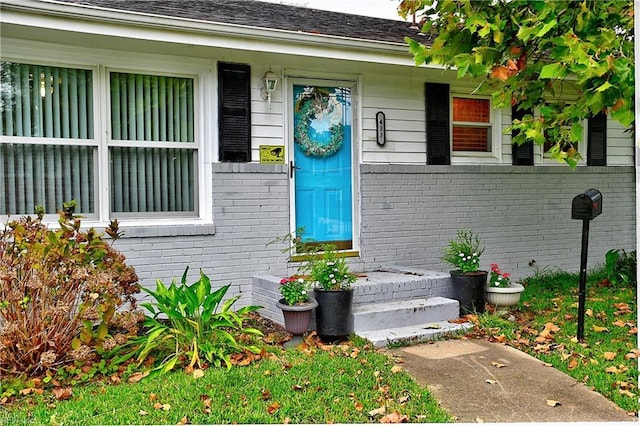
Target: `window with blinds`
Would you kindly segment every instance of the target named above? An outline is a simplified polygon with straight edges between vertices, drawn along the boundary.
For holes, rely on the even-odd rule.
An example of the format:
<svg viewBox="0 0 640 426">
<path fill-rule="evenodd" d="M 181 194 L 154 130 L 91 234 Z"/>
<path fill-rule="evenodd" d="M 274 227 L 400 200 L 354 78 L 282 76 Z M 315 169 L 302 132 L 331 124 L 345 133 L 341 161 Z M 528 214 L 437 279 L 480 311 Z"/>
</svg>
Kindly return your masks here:
<svg viewBox="0 0 640 426">
<path fill-rule="evenodd" d="M 43 206 L 47 212 L 53 213 L 62 207 L 63 202 L 75 199 L 80 213 L 91 214 L 95 212 L 95 167 L 97 144 L 94 139 L 93 86 L 93 72 L 89 70 L 12 63 L 0 61 L 0 122 L 2 138 L 0 145 L 0 175 L 2 179 L 0 190 L 0 215 L 32 214 L 36 206 Z"/>
<path fill-rule="evenodd" d="M 490 101 L 485 99 L 454 97 L 452 101 L 452 118 L 453 122 L 452 131 L 452 151 L 480 152 L 491 152 L 492 148 L 491 134 L 492 130 Z"/>
<path fill-rule="evenodd" d="M 43 206 L 48 214 L 54 214 L 66 201 L 77 200 L 77 212 L 89 217 L 98 215 L 101 203 L 108 204 L 109 217 L 160 217 L 171 216 L 192 217 L 198 215 L 198 146 L 195 131 L 195 78 L 115 72 L 99 73 L 95 70 L 37 65 L 0 61 L 0 177 L 0 215 L 15 215 L 32 214 L 36 206 Z M 98 131 L 96 124 L 101 122 L 93 108 L 105 111 L 110 132 Z M 99 197 L 98 181 L 108 185 L 108 196 Z M 93 92 L 99 87 L 108 87 L 108 92 L 100 97 Z M 99 84 L 101 79 L 107 80 L 105 85 Z"/>
<path fill-rule="evenodd" d="M 110 72 L 111 114 L 111 139 L 109 143 L 111 198 L 111 211 L 117 213 L 188 212 L 196 213 L 195 204 L 197 147 L 194 141 L 194 83 L 192 78 L 185 78 Z"/>
</svg>

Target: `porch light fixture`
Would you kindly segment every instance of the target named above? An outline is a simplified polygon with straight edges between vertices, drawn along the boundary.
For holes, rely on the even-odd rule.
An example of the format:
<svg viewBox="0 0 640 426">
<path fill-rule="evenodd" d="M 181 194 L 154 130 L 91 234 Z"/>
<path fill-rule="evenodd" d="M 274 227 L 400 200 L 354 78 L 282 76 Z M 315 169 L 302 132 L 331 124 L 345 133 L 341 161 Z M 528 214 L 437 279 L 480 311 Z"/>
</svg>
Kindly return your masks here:
<svg viewBox="0 0 640 426">
<path fill-rule="evenodd" d="M 263 83 L 264 87 L 261 90 L 261 95 L 262 99 L 268 101 L 268 111 L 271 111 L 271 94 L 275 91 L 278 81 L 278 76 L 273 72 L 269 69 L 264 75 L 263 79 Z"/>
</svg>

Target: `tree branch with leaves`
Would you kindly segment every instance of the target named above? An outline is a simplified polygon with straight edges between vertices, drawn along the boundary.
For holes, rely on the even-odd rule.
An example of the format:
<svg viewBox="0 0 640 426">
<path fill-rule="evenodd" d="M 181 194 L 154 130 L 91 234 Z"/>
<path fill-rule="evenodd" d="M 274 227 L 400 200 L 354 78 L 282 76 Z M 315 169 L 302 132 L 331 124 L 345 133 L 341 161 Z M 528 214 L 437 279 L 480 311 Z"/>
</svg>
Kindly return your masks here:
<svg viewBox="0 0 640 426">
<path fill-rule="evenodd" d="M 549 151 L 552 157 L 573 167 L 581 157 L 576 147 L 583 137 L 583 121 L 603 112 L 626 127 L 634 126 L 634 11 L 632 1 L 604 0 L 562 1 L 510 0 L 473 1 L 469 0 L 402 0 L 397 10 L 401 16 L 416 14 L 421 17 L 422 32 L 430 36 L 427 43 L 405 38 L 417 65 L 428 63 L 456 69 L 458 78 L 475 78 L 480 80 L 479 91 L 492 93 L 495 108 L 516 107 L 523 110 L 536 112 L 512 123 L 512 128 L 519 131 L 513 142 L 519 144 L 529 141 L 542 145 L 547 141 L 555 144 Z"/>
</svg>

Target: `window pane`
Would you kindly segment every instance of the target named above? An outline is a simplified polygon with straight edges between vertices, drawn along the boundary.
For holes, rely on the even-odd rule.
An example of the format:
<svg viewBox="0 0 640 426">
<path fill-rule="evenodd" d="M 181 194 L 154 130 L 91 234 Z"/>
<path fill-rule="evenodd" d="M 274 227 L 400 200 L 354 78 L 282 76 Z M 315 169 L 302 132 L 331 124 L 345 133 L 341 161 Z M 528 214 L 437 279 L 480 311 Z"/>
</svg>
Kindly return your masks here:
<svg viewBox="0 0 640 426">
<path fill-rule="evenodd" d="M 117 140 L 189 142 L 194 142 L 194 109 L 193 78 L 183 78 L 111 72 L 110 76 L 111 98 L 111 117 L 112 139 Z"/>
<path fill-rule="evenodd" d="M 78 213 L 88 214 L 95 212 L 94 201 L 94 157 L 97 147 L 87 146 L 35 145 L 26 144 L 0 144 L 0 174 L 3 178 L 0 188 L 0 215 L 14 215 L 33 214 L 35 206 L 43 206 L 46 213 L 52 214 L 62 208 L 63 202 L 76 200 Z"/>
<path fill-rule="evenodd" d="M 194 159 L 196 151 L 191 149 L 139 148 L 111 147 L 110 152 L 111 210 L 115 212 L 195 212 L 195 187 L 194 178 L 195 174 Z"/>
<path fill-rule="evenodd" d="M 490 100 L 482 99 L 453 98 L 453 122 L 469 122 L 490 123 Z"/>
<path fill-rule="evenodd" d="M 93 115 L 92 72 L 87 70 L 35 65 L 0 62 L 0 118 L 1 134 L 5 136 L 14 136 L 83 139 L 93 139 Z"/>
<path fill-rule="evenodd" d="M 466 151 L 487 152 L 491 152 L 489 133 L 489 128 L 483 127 L 473 127 L 453 126 L 453 151 Z"/>
</svg>

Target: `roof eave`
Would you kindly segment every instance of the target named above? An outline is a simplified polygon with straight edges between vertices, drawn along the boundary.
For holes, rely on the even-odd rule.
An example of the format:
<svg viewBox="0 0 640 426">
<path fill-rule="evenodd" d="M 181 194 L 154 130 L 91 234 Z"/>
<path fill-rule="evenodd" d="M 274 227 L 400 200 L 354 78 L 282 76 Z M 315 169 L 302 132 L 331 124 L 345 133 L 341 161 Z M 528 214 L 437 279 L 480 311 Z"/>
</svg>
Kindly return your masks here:
<svg viewBox="0 0 640 426">
<path fill-rule="evenodd" d="M 363 52 L 370 62 L 373 55 L 382 54 L 380 62 L 388 63 L 390 58 L 382 58 L 391 55 L 411 59 L 406 44 L 370 40 L 366 40 L 328 35 L 223 23 L 219 23 L 183 18 L 176 18 L 136 12 L 125 12 L 93 6 L 79 5 L 72 5 L 54 0 L 3 0 L 1 4 L 3 22 L 26 25 L 24 15 L 37 15 L 49 17 L 117 25 L 164 31 L 178 31 L 184 33 L 203 35 L 212 35 L 223 38 L 228 37 L 242 40 L 267 42 L 261 47 L 266 51 L 271 50 L 267 47 L 279 44 L 313 47 L 322 47 L 322 57 L 327 55 L 327 49 L 342 51 L 348 50 L 353 53 Z M 52 28 L 58 26 L 55 22 L 48 23 Z M 19 15 L 13 16 L 7 12 L 15 12 Z M 41 18 L 37 25 L 44 25 Z M 190 43 L 194 41 L 184 41 Z"/>
</svg>

